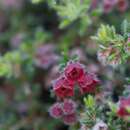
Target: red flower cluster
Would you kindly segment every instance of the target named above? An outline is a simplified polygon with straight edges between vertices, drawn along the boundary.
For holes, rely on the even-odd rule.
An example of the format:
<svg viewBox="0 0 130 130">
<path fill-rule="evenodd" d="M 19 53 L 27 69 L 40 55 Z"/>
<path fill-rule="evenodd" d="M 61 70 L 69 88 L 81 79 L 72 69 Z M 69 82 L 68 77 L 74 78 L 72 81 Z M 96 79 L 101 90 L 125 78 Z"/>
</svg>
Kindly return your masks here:
<svg viewBox="0 0 130 130">
<path fill-rule="evenodd" d="M 61 77 L 55 81 L 53 85 L 53 89 L 55 93 L 57 96 L 62 98 L 72 96 L 74 95 L 73 87 L 73 83 L 66 79 L 66 77 L 62 76 L 64 77 Z"/>
<path fill-rule="evenodd" d="M 57 118 L 55 119 L 61 118 L 65 124 L 70 125 L 75 124 L 73 123 L 77 122 L 76 107 L 77 107 L 76 103 L 72 100 L 71 99 L 67 99 L 62 103 L 56 103 L 51 106 L 49 110 L 50 115 L 55 118 Z"/>
<path fill-rule="evenodd" d="M 74 88 L 75 84 L 78 84 L 80 89 L 81 94 L 93 92 L 95 91 L 96 86 L 99 82 L 99 81 L 95 75 L 90 73 L 86 73 L 83 65 L 78 62 L 69 62 L 66 67 L 65 66 L 64 72 L 59 79 L 55 80 L 54 84 L 53 85 L 53 89 L 56 95 L 61 98 L 69 97 L 74 95 Z"/>
<path fill-rule="evenodd" d="M 95 87 L 99 82 L 99 81 L 96 76 L 96 75 L 89 73 L 87 73 L 82 79 L 79 83 L 80 87 L 80 90 L 82 94 L 85 93 L 91 93 L 95 91 L 96 87 Z"/>
<path fill-rule="evenodd" d="M 98 7 L 100 7 L 100 3 L 102 7 L 104 12 L 107 13 L 111 12 L 114 8 L 115 8 L 121 12 L 127 11 L 125 10 L 127 9 L 129 4 L 128 0 L 92 0 L 91 4 L 91 8 L 94 9 Z"/>
<path fill-rule="evenodd" d="M 128 98 L 124 98 L 120 99 L 119 104 L 119 108 L 117 112 L 118 116 L 125 118 L 129 117 L 130 115 L 130 97 Z"/>
<path fill-rule="evenodd" d="M 108 13 L 109 12 L 115 7 L 117 6 L 117 9 L 122 12 L 123 12 L 127 9 L 128 5 L 128 0 L 103 0 L 103 2 L 104 12 Z"/>
</svg>

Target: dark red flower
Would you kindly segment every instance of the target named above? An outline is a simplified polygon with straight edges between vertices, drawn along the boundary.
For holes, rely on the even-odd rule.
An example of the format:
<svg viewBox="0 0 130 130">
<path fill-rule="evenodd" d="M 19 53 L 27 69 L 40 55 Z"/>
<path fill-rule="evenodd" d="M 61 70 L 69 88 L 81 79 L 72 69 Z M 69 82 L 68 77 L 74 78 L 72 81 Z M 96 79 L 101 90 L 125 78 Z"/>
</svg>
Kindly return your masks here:
<svg viewBox="0 0 130 130">
<path fill-rule="evenodd" d="M 82 94 L 85 93 L 91 93 L 95 92 L 96 86 L 99 82 L 100 82 L 94 74 L 87 73 L 84 77 L 85 78 L 81 78 L 83 79 L 79 82 L 80 90 Z"/>
<path fill-rule="evenodd" d="M 73 87 L 74 89 L 74 84 L 73 83 L 68 81 L 63 75 L 62 77 L 61 77 L 55 81 L 54 80 L 53 89 L 54 91 L 57 96 L 62 98 L 72 96 L 74 95 L 74 91 Z"/>
<path fill-rule="evenodd" d="M 57 103 L 56 103 L 52 105 L 49 110 L 50 115 L 54 118 L 59 118 L 63 116 L 62 105 L 63 104 Z"/>
<path fill-rule="evenodd" d="M 63 104 L 63 111 L 65 115 L 68 115 L 74 113 L 76 110 L 76 106 L 77 108 L 76 102 L 74 102 L 74 101 L 70 99 L 66 99 Z"/>
<path fill-rule="evenodd" d="M 120 99 L 119 104 L 119 108 L 117 112 L 117 115 L 121 117 L 123 117 L 130 116 L 130 112 L 126 109 L 130 109 L 130 97 L 128 98 L 124 98 Z"/>
<path fill-rule="evenodd" d="M 122 12 L 123 12 L 127 9 L 128 5 L 128 1 L 126 0 L 118 0 L 118 9 Z"/>
<path fill-rule="evenodd" d="M 108 0 L 104 0 L 103 3 L 104 12 L 107 13 L 109 13 L 113 8 L 113 3 L 112 2 Z"/>
<path fill-rule="evenodd" d="M 76 62 L 69 62 L 65 69 L 65 75 L 69 81 L 70 80 L 76 82 L 76 81 L 80 81 L 84 75 L 84 68 L 80 63 Z"/>
<path fill-rule="evenodd" d="M 77 115 L 75 113 L 68 115 L 64 115 L 63 118 L 63 122 L 67 125 L 72 125 L 77 122 Z"/>
</svg>

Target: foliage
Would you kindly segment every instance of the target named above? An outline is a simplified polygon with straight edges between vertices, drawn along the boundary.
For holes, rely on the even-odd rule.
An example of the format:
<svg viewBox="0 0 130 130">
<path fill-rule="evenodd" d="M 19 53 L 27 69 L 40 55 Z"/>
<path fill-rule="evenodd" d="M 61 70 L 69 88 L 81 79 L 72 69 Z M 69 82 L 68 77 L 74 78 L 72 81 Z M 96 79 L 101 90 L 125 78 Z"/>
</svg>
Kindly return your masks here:
<svg viewBox="0 0 130 130">
<path fill-rule="evenodd" d="M 126 130 L 130 129 L 130 69 L 129 65 L 130 53 L 130 9 L 128 0 L 114 0 L 110 2 L 107 0 L 83 0 L 0 0 L 0 108 L 0 130 L 82 130 Z M 52 119 L 50 115 L 54 117 L 57 119 Z"/>
</svg>

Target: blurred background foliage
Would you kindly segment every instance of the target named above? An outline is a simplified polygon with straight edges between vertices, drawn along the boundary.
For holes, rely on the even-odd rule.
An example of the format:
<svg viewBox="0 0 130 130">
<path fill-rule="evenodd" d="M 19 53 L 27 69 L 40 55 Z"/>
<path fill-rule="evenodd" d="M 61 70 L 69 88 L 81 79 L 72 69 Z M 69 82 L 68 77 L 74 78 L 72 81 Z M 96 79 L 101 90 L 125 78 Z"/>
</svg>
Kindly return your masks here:
<svg viewBox="0 0 130 130">
<path fill-rule="evenodd" d="M 95 72 L 102 80 L 102 87 L 104 90 L 108 90 L 112 100 L 116 102 L 122 93 L 126 88 L 123 84 L 130 85 L 127 79 L 125 78 L 130 76 L 129 60 L 126 64 L 119 65 L 118 69 L 113 70 L 113 68 L 109 66 L 106 67 L 101 65 L 97 59 L 96 53 L 97 51 L 97 44 L 89 37 L 96 34 L 97 30 L 101 23 L 104 24 L 113 25 L 116 29 L 117 33 L 121 34 L 120 27 L 123 20 L 126 19 L 130 22 L 130 11 L 129 7 L 126 11 L 122 12 L 115 9 L 108 13 L 104 13 L 101 5 L 93 9 L 91 0 L 21 0 L 0 0 L 0 130 L 69 130 L 77 130 L 78 126 L 67 127 L 58 120 L 55 120 L 48 116 L 48 107 L 54 102 L 53 95 L 50 97 L 51 82 L 59 75 L 58 71 L 59 63 L 63 63 L 66 61 L 66 57 L 69 59 L 74 58 L 78 55 L 80 61 L 86 65 L 88 70 Z"/>
</svg>

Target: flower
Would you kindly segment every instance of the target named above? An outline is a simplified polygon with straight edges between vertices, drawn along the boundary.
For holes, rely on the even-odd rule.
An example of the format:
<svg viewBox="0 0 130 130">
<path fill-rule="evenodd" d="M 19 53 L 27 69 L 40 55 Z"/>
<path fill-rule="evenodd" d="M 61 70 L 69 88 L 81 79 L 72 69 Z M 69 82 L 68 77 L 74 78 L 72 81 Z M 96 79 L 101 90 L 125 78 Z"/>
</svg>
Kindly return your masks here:
<svg viewBox="0 0 130 130">
<path fill-rule="evenodd" d="M 74 89 L 73 91 L 74 84 L 68 80 L 67 81 L 66 77 L 62 76 L 60 78 L 54 81 L 53 85 L 53 89 L 55 93 L 58 97 L 62 98 L 70 96 L 73 96 L 74 94 Z"/>
<path fill-rule="evenodd" d="M 61 118 L 65 124 L 70 125 L 74 124 L 77 120 L 76 109 L 76 104 L 73 100 L 69 99 L 65 99 L 63 103 L 61 102 L 57 102 L 52 105 L 49 110 L 50 115 L 54 118 L 59 119 L 57 118 Z"/>
<path fill-rule="evenodd" d="M 72 125 L 76 123 L 77 121 L 77 115 L 74 113 L 69 115 L 64 115 L 63 118 L 63 122 L 67 125 Z"/>
<path fill-rule="evenodd" d="M 97 123 L 96 123 L 94 127 L 93 126 L 92 130 L 108 130 L 108 128 L 107 124 L 102 121 L 101 121 Z"/>
<path fill-rule="evenodd" d="M 128 5 L 128 1 L 126 0 L 118 0 L 118 9 L 122 12 L 123 12 L 127 9 Z"/>
<path fill-rule="evenodd" d="M 91 73 L 87 73 L 84 77 L 83 79 L 82 77 L 82 81 L 79 82 L 80 88 L 80 90 L 82 94 L 85 93 L 91 93 L 95 91 L 96 85 L 100 82 L 95 75 Z"/>
<path fill-rule="evenodd" d="M 111 48 L 109 48 L 107 49 L 98 51 L 97 56 L 99 61 L 104 65 L 108 64 L 107 63 L 107 58 L 110 54 L 111 52 Z"/>
<path fill-rule="evenodd" d="M 68 115 L 74 113 L 76 110 L 76 104 L 73 100 L 69 99 L 66 99 L 63 104 L 63 111 L 65 115 Z"/>
<path fill-rule="evenodd" d="M 91 73 L 85 73 L 85 71 L 83 65 L 82 65 L 78 62 L 69 62 L 65 68 L 63 73 L 62 74 L 58 79 L 53 82 L 53 90 L 55 93 L 57 97 L 63 98 L 70 97 L 74 95 L 74 87 L 76 83 L 79 85 L 81 94 L 83 94 L 87 92 L 87 93 L 91 93 L 95 91 L 96 86 L 99 82 L 99 81 L 96 76 L 97 75 L 95 75 Z M 73 106 L 69 107 L 67 105 L 63 106 L 65 107 L 65 113 L 67 113 L 71 114 L 67 111 L 70 111 L 70 109 L 74 110 L 70 107 L 74 107 Z"/>
<path fill-rule="evenodd" d="M 98 57 L 98 60 L 104 65 L 108 65 L 108 64 L 114 67 L 115 67 L 121 63 L 121 51 L 120 53 L 119 49 L 115 48 L 112 46 L 108 47 L 107 49 L 105 49 L 98 51 L 98 55 L 97 53 Z"/>
<path fill-rule="evenodd" d="M 80 130 L 88 130 L 87 126 L 85 124 L 81 124 Z"/>
<path fill-rule="evenodd" d="M 84 68 L 80 63 L 76 62 L 69 62 L 66 67 L 65 70 L 65 75 L 67 78 L 67 79 L 75 82 L 76 81 L 80 81 L 84 74 Z"/>
<path fill-rule="evenodd" d="M 54 104 L 50 107 L 49 112 L 52 117 L 57 119 L 58 118 L 62 117 L 63 116 L 62 105 L 61 103 L 56 103 Z"/>
<path fill-rule="evenodd" d="M 130 97 L 126 98 L 121 98 L 119 102 L 119 107 L 117 113 L 118 116 L 126 118 L 129 116 L 130 116 Z"/>
<path fill-rule="evenodd" d="M 85 71 L 83 65 L 82 65 L 78 62 L 69 62 L 65 68 L 65 69 L 62 76 L 53 83 L 53 89 L 57 96 L 63 98 L 70 96 L 73 96 L 74 94 L 74 86 L 76 82 L 79 85 L 80 89 L 80 90 L 82 94 L 88 92 L 88 93 L 93 92 L 95 91 L 95 87 L 99 82 L 99 81 L 95 75 L 91 73 L 92 74 L 88 73 L 85 73 Z"/>
<path fill-rule="evenodd" d="M 117 0 L 104 0 L 103 3 L 104 12 L 107 13 L 108 13 L 112 10 L 114 6 L 117 2 Z"/>
</svg>

